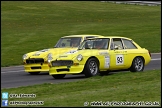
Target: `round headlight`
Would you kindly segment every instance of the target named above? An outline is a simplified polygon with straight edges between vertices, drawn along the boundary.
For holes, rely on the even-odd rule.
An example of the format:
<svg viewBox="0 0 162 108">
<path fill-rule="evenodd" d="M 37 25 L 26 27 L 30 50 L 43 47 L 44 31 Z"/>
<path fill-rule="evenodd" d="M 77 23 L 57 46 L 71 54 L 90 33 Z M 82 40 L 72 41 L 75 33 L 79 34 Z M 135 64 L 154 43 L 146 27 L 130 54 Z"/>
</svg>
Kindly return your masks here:
<svg viewBox="0 0 162 108">
<path fill-rule="evenodd" d="M 52 53 L 50 53 L 47 55 L 47 59 L 49 63 L 53 58 L 52 57 Z"/>
<path fill-rule="evenodd" d="M 83 57 L 80 53 L 77 57 L 77 60 L 80 61 L 84 58 Z"/>
<path fill-rule="evenodd" d="M 27 54 L 24 54 L 22 57 L 23 61 L 25 58 L 26 60 Z"/>
</svg>

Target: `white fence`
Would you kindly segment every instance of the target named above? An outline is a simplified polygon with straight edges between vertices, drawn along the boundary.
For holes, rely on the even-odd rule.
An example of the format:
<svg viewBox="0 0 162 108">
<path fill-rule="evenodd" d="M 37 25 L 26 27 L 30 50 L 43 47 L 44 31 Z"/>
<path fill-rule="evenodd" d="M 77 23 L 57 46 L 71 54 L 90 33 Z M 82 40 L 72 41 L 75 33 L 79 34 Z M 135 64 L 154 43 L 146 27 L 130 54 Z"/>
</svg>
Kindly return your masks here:
<svg viewBox="0 0 162 108">
<path fill-rule="evenodd" d="M 121 4 L 121 3 L 128 4 L 135 4 L 142 5 L 155 6 L 161 6 L 161 1 L 100 1 L 103 2 L 109 2 Z"/>
</svg>

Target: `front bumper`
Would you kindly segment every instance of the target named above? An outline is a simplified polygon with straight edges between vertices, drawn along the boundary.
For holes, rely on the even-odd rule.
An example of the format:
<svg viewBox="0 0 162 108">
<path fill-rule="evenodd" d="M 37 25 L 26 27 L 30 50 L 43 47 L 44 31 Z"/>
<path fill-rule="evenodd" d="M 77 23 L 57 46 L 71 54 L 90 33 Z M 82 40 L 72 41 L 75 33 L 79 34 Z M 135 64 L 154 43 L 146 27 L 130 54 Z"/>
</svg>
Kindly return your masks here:
<svg viewBox="0 0 162 108">
<path fill-rule="evenodd" d="M 80 65 L 74 66 L 74 65 L 69 67 L 67 66 L 61 66 L 51 67 L 49 70 L 49 75 L 62 74 L 77 74 L 82 72 L 84 68 L 84 65 Z"/>
<path fill-rule="evenodd" d="M 25 64 L 24 66 L 25 72 L 44 72 L 49 71 L 49 68 L 48 63 L 45 63 L 41 64 Z"/>
</svg>

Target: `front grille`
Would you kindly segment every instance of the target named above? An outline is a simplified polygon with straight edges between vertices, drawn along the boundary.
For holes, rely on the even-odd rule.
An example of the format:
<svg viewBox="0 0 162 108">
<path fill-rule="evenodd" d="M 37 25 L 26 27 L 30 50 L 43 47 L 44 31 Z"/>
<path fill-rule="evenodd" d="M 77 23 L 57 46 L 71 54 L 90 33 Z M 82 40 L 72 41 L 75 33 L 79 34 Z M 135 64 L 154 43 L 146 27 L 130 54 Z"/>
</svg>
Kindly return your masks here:
<svg viewBox="0 0 162 108">
<path fill-rule="evenodd" d="M 69 69 L 57 69 L 57 72 L 65 71 L 69 71 Z"/>
<path fill-rule="evenodd" d="M 52 61 L 52 65 L 53 67 L 56 66 L 72 66 L 73 65 L 73 61 L 71 60 L 61 60 L 59 61 Z"/>
<path fill-rule="evenodd" d="M 31 67 L 31 69 L 41 69 L 41 67 Z"/>
<path fill-rule="evenodd" d="M 43 63 L 44 63 L 44 59 L 40 58 L 29 58 L 31 59 L 27 59 L 26 62 L 28 64 Z"/>
</svg>

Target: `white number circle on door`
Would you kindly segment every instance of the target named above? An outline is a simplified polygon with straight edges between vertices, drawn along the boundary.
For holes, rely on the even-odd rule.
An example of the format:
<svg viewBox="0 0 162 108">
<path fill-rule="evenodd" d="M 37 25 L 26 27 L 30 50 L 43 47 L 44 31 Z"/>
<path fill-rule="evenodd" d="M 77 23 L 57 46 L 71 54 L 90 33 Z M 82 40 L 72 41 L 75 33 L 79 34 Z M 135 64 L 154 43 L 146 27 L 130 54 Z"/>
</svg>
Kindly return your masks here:
<svg viewBox="0 0 162 108">
<path fill-rule="evenodd" d="M 123 55 L 116 55 L 116 65 L 123 65 L 124 61 L 124 59 Z"/>
</svg>

